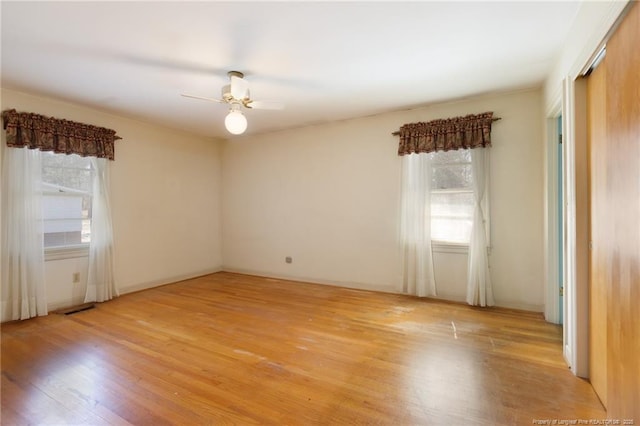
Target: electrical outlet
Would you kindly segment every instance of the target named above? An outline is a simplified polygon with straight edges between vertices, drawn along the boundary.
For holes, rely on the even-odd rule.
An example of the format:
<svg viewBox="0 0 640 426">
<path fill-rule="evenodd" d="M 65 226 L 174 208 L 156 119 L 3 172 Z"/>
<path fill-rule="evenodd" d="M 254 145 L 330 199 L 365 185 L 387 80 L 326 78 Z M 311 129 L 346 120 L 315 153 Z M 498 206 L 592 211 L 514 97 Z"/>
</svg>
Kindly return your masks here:
<svg viewBox="0 0 640 426">
<path fill-rule="evenodd" d="M 292 262 L 292 257 L 288 256 L 285 259 L 285 261 L 286 263 L 291 264 Z"/>
<path fill-rule="evenodd" d="M 72 280 L 73 278 L 73 283 L 79 283 L 80 281 L 80 276 L 79 272 L 75 272 L 77 273 L 73 273 Z"/>
</svg>

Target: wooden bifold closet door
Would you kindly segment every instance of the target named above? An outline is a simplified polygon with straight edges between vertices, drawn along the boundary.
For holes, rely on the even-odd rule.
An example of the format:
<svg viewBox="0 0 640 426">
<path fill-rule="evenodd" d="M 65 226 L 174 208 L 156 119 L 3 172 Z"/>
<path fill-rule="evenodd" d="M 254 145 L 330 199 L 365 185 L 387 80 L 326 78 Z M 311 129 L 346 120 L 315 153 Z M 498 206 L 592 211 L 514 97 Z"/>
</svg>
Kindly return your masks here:
<svg viewBox="0 0 640 426">
<path fill-rule="evenodd" d="M 632 421 L 640 425 L 640 14 L 640 6 L 632 4 L 628 13 L 607 44 L 605 58 L 587 79 L 587 104 L 589 152 L 590 234 L 590 364 L 590 381 L 606 408 L 609 418 Z"/>
<path fill-rule="evenodd" d="M 606 63 L 604 60 L 587 78 L 587 108 L 589 167 L 590 220 L 589 295 L 589 373 L 591 384 L 605 407 L 607 406 L 607 278 L 609 258 L 605 242 L 610 231 L 607 220 L 607 160 L 606 101 Z"/>
</svg>

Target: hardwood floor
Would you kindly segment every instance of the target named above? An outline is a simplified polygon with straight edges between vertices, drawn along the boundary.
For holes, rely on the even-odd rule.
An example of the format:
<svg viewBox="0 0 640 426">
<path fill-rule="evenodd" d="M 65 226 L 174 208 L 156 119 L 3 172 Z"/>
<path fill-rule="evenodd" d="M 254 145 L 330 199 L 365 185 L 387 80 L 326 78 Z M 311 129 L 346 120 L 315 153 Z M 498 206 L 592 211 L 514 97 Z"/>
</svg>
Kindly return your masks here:
<svg viewBox="0 0 640 426">
<path fill-rule="evenodd" d="M 223 273 L 219 273 L 120 297 L 75 315 L 53 315 L 2 326 L 2 424 L 124 424 L 147 425 L 182 424 L 242 424 L 514 425 L 549 419 L 602 419 L 607 417 L 589 383 L 573 376 L 561 359 L 561 328 L 544 322 L 540 315 L 504 310 L 488 310 L 409 297 Z"/>
</svg>

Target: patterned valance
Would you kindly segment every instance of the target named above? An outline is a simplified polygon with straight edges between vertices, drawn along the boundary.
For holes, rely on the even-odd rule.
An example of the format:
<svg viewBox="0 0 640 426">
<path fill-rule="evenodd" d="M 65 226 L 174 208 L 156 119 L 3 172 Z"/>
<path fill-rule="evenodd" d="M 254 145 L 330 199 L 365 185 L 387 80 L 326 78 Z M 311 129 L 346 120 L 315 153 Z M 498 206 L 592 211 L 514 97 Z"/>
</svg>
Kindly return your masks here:
<svg viewBox="0 0 640 426">
<path fill-rule="evenodd" d="M 439 119 L 428 122 L 421 122 L 405 124 L 392 135 L 399 135 L 400 139 L 398 152 L 399 156 L 415 153 L 427 153 L 437 151 L 445 151 L 470 148 L 486 147 L 491 146 L 490 134 L 492 122 L 500 119 L 493 117 L 493 112 L 486 112 L 481 114 L 444 119 Z"/>
<path fill-rule="evenodd" d="M 54 118 L 32 113 L 18 112 L 14 109 L 2 111 L 2 117 L 6 135 L 7 147 L 26 147 L 43 151 L 53 151 L 57 153 L 72 154 L 77 154 L 81 156 L 90 156 L 114 160 L 114 144 L 115 140 L 121 139 L 114 130 L 61 119 Z"/>
</svg>

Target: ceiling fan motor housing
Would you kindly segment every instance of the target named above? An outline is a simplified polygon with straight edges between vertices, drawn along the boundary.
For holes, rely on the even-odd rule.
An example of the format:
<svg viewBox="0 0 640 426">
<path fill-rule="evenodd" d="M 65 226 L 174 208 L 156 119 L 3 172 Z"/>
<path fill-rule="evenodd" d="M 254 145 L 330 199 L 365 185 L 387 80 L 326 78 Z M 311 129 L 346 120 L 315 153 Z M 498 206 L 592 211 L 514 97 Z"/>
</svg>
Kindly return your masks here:
<svg viewBox="0 0 640 426">
<path fill-rule="evenodd" d="M 240 102 L 249 100 L 250 96 L 249 89 L 246 90 L 246 94 L 244 98 L 242 99 L 236 99 L 232 96 L 231 91 L 231 86 L 232 85 L 228 84 L 222 87 L 222 98 L 225 102 L 230 103 L 231 103 L 235 100 Z"/>
</svg>

